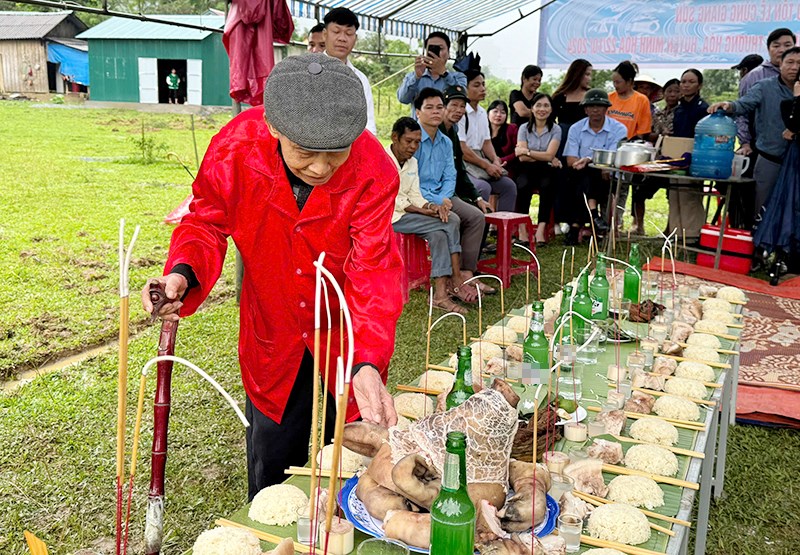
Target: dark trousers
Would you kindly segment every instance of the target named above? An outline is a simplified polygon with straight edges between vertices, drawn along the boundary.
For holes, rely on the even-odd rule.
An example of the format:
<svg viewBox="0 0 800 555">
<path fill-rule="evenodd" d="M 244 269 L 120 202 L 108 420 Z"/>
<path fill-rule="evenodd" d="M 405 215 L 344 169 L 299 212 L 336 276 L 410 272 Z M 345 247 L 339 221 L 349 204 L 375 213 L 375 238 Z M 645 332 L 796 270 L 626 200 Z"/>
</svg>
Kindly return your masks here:
<svg viewBox="0 0 800 555">
<path fill-rule="evenodd" d="M 611 182 L 604 179 L 601 170 L 587 167 L 581 170 L 569 169 L 566 196 L 569 199 L 566 204 L 571 207 L 571 214 L 564 220 L 572 224 L 582 225 L 589 222 L 589 215 L 584 198 L 584 193 L 588 199 L 595 199 L 599 207 L 607 204 Z"/>
<path fill-rule="evenodd" d="M 533 195 L 536 190 L 539 194 L 540 199 L 537 222 L 546 224 L 550 218 L 550 214 L 554 206 L 555 192 L 552 181 L 552 176 L 555 171 L 547 162 L 523 162 L 517 180 L 517 192 L 516 209 L 517 213 L 529 214 Z"/>
<path fill-rule="evenodd" d="M 248 498 L 249 502 L 263 488 L 283 482 L 286 478 L 283 471 L 291 465 L 304 466 L 309 460 L 309 444 L 311 424 L 313 382 L 313 355 L 306 349 L 302 360 L 297 378 L 294 384 L 280 424 L 261 413 L 252 403 L 248 395 L 246 400 L 245 415 L 250 424 L 246 434 L 246 440 L 248 471 Z M 329 394 L 328 399 L 325 435 L 326 443 L 332 439 L 336 416 L 335 402 Z"/>
</svg>

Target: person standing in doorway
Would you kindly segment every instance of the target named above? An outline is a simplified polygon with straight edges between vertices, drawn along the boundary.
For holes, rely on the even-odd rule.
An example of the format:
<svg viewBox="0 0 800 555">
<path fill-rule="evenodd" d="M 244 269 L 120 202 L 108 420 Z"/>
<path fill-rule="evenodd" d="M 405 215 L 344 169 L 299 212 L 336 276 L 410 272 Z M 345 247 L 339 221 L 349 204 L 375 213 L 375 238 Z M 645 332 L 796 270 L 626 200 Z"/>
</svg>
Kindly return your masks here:
<svg viewBox="0 0 800 555">
<path fill-rule="evenodd" d="M 166 78 L 166 83 L 168 87 L 168 102 L 171 104 L 178 104 L 178 96 L 181 80 L 177 74 L 177 70 L 173 68 Z"/>
</svg>

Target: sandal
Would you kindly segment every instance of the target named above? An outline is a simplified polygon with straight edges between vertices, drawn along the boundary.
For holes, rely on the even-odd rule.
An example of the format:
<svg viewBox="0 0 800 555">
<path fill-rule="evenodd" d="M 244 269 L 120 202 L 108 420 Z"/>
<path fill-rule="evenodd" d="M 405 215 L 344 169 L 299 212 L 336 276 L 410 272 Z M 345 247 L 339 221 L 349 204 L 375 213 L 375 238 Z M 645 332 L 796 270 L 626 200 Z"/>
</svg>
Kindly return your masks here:
<svg viewBox="0 0 800 555">
<path fill-rule="evenodd" d="M 446 312 L 451 312 L 463 315 L 468 315 L 468 310 L 460 305 L 451 300 L 449 297 L 439 300 L 433 299 L 432 307 L 442 310 Z"/>
<path fill-rule="evenodd" d="M 477 303 L 477 299 L 478 293 L 473 284 L 463 284 L 458 287 L 448 287 L 447 292 L 450 296 L 455 297 L 466 303 L 474 304 Z"/>
</svg>

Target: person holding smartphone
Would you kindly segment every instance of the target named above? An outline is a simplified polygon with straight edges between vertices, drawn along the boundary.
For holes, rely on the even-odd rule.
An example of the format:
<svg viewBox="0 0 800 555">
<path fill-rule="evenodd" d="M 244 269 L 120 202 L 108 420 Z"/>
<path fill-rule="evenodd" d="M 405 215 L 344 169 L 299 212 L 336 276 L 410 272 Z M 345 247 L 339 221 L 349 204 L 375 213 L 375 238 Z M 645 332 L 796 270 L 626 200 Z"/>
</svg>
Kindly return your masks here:
<svg viewBox="0 0 800 555">
<path fill-rule="evenodd" d="M 416 112 L 413 104 L 415 99 L 420 91 L 426 88 L 433 88 L 442 92 L 449 87 L 458 85 L 466 88 L 467 83 L 465 75 L 459 71 L 446 69 L 450 54 L 450 37 L 445 33 L 436 31 L 432 33 L 425 39 L 423 53 L 416 57 L 413 71 L 409 72 L 404 79 L 397 93 L 397 98 L 401 103 L 410 105 L 411 117 L 416 118 Z"/>
</svg>

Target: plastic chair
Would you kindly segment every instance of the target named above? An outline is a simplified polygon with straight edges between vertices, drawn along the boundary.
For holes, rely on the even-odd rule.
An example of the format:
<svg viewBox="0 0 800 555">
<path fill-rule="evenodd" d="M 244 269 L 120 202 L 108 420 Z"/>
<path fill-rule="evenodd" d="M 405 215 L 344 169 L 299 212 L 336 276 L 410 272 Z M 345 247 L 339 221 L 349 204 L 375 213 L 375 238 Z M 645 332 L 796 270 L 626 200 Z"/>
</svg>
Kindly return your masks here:
<svg viewBox="0 0 800 555">
<path fill-rule="evenodd" d="M 486 224 L 494 224 L 497 228 L 497 249 L 495 257 L 478 261 L 478 271 L 498 276 L 501 280 L 504 288 L 509 287 L 511 276 L 525 272 L 528 266 L 532 266 L 532 271 L 536 272 L 536 264 L 530 261 L 513 258 L 511 250 L 513 237 L 518 234 L 519 227 L 522 225 L 526 226 L 529 239 L 534 238 L 537 226 L 532 223 L 529 215 L 510 212 L 497 212 L 485 215 Z M 529 249 L 535 252 L 535 239 Z"/>
<path fill-rule="evenodd" d="M 401 284 L 404 303 L 408 302 L 410 291 L 417 288 L 425 290 L 429 287 L 430 281 L 431 263 L 427 241 L 415 235 L 395 232 L 394 234 L 404 265 Z"/>
</svg>

